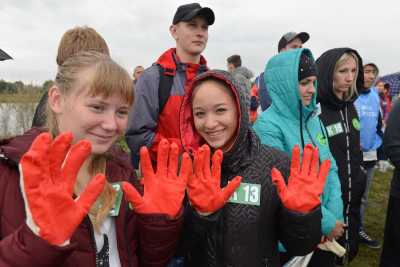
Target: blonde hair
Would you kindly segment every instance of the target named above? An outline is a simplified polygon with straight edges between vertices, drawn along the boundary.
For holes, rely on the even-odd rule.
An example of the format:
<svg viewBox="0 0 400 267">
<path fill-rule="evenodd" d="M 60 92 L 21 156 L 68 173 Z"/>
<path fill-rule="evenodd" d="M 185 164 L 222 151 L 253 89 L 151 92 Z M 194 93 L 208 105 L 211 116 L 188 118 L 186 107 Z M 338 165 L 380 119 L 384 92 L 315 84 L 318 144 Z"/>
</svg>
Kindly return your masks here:
<svg viewBox="0 0 400 267">
<path fill-rule="evenodd" d="M 358 58 L 355 53 L 351 52 L 345 52 L 339 59 L 335 64 L 334 73 L 336 73 L 337 69 L 351 58 L 355 59 L 356 65 L 356 69 L 354 78 L 352 83 L 349 89 L 345 94 L 344 92 L 344 96 L 343 100 L 347 101 L 351 99 L 354 95 L 358 95 L 357 85 L 357 81 L 359 72 L 359 62 Z"/>
<path fill-rule="evenodd" d="M 133 86 L 133 82 L 128 73 L 107 55 L 92 51 L 82 51 L 69 58 L 58 68 L 58 72 L 55 81 L 55 85 L 60 91 L 62 95 L 68 95 L 72 93 L 79 93 L 79 91 L 89 87 L 88 94 L 95 96 L 100 95 L 106 98 L 112 95 L 118 95 L 130 105 L 132 104 L 134 99 Z M 115 201 L 116 193 L 111 184 L 107 182 L 102 193 L 96 202 L 92 207 L 89 213 L 93 222 L 94 228 L 98 231 L 101 224 L 107 216 Z M 99 173 L 105 174 L 107 158 L 105 154 L 101 155 L 95 155 L 89 165 L 89 174 L 92 175 Z M 49 131 L 55 138 L 59 133 L 59 128 L 56 115 L 52 110 L 48 103 L 47 108 L 47 127 Z M 82 78 L 81 74 L 87 71 L 90 71 L 90 75 L 84 76 L 86 84 L 82 87 L 77 87 Z"/>
</svg>

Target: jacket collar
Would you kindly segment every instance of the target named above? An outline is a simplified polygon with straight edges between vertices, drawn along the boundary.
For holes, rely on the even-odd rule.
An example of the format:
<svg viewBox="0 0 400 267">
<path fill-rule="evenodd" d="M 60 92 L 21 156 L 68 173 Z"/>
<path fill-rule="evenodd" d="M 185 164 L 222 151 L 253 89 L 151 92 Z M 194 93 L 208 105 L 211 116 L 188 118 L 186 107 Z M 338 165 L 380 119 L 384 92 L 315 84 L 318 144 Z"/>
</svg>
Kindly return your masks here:
<svg viewBox="0 0 400 267">
<path fill-rule="evenodd" d="M 174 72 L 180 69 L 184 70 L 189 67 L 198 67 L 198 65 L 205 70 L 207 69 L 207 62 L 205 58 L 201 55 L 200 58 L 200 64 L 186 63 L 181 62 L 177 54 L 176 53 L 176 48 L 170 48 L 161 55 L 156 62 L 158 64 L 167 70 Z"/>
<path fill-rule="evenodd" d="M 2 140 L 0 140 L 0 156 L 8 159 L 17 164 L 20 160 L 23 155 L 28 151 L 33 141 L 40 133 L 44 132 L 44 130 L 37 128 L 32 128 L 26 132 L 22 135 Z"/>
</svg>

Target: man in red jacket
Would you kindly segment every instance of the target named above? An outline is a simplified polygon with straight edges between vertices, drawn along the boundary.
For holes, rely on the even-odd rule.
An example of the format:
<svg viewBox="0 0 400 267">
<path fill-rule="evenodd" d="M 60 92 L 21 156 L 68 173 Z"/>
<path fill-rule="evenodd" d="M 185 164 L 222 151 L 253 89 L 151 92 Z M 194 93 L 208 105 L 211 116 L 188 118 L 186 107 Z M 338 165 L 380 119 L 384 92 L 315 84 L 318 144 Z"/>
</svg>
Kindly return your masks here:
<svg viewBox="0 0 400 267">
<path fill-rule="evenodd" d="M 170 33 L 176 42 L 176 48 L 172 48 L 163 53 L 153 65 L 145 70 L 135 86 L 135 102 L 130 113 L 130 122 L 126 136 L 127 143 L 132 153 L 133 166 L 137 167 L 139 150 L 141 146 L 146 146 L 150 148 L 152 159 L 156 161 L 157 147 L 161 139 L 166 138 L 171 142 L 176 143 L 181 148 L 179 125 L 179 110 L 184 96 L 190 83 L 196 75 L 207 70 L 206 60 L 201 54 L 206 47 L 208 39 L 208 27 L 214 23 L 215 17 L 213 11 L 207 7 L 202 7 L 197 3 L 193 3 L 179 6 L 174 16 L 172 24 L 170 27 Z M 160 106 L 160 84 L 165 77 L 163 76 L 169 76 L 172 80 L 170 88 L 162 88 L 169 90 L 167 102 Z"/>
</svg>

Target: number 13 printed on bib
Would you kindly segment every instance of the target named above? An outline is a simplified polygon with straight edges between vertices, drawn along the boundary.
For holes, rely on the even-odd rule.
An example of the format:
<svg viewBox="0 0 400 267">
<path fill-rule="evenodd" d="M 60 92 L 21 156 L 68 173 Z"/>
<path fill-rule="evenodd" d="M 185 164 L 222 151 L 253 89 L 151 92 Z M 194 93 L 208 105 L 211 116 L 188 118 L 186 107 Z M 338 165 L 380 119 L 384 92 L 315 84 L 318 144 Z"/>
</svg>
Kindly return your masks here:
<svg viewBox="0 0 400 267">
<path fill-rule="evenodd" d="M 260 184 L 242 183 L 240 185 L 232 195 L 228 202 L 241 204 L 250 205 L 254 205 L 259 206 L 260 204 L 261 186 Z"/>
</svg>

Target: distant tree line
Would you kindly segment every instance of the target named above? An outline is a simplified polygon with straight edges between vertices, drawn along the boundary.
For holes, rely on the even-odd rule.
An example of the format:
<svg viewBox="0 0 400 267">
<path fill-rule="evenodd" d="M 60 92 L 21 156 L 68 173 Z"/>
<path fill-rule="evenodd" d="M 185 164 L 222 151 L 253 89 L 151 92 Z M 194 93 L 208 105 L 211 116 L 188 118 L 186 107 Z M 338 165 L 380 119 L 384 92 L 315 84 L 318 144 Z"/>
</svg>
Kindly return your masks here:
<svg viewBox="0 0 400 267">
<path fill-rule="evenodd" d="M 25 84 L 21 81 L 12 82 L 8 82 L 2 79 L 0 79 L 0 94 L 40 94 L 48 90 L 49 87 L 53 84 L 53 80 L 48 80 L 43 83 L 42 86 L 39 86 L 31 84 Z"/>
</svg>

